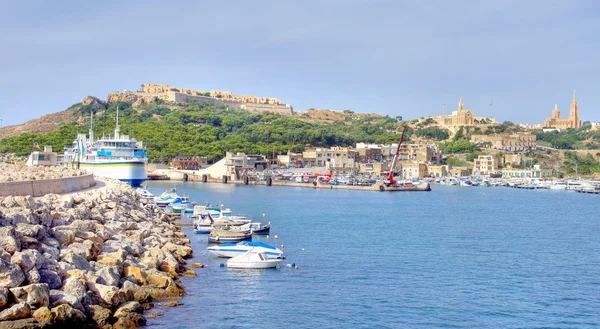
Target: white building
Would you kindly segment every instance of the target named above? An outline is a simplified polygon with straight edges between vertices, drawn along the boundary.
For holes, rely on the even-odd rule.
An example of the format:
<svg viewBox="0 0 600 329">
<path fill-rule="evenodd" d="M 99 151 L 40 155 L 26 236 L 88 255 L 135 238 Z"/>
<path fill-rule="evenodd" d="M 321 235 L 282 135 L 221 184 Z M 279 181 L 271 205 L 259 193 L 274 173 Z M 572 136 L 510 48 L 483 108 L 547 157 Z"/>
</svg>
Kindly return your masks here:
<svg viewBox="0 0 600 329">
<path fill-rule="evenodd" d="M 35 151 L 31 153 L 26 163 L 27 166 L 56 166 L 58 163 L 58 157 L 56 152 L 52 152 L 52 147 L 48 145 L 44 146 L 44 151 Z"/>
</svg>

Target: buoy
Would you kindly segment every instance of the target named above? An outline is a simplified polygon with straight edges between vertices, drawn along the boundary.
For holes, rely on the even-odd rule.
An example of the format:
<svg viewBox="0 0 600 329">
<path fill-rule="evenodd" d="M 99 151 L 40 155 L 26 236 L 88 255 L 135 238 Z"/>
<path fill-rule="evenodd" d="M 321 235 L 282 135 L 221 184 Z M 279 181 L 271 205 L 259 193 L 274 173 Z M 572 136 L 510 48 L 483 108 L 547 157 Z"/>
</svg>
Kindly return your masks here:
<svg viewBox="0 0 600 329">
<path fill-rule="evenodd" d="M 286 264 L 286 268 L 291 268 L 291 264 Z"/>
<path fill-rule="evenodd" d="M 278 235 L 275 235 L 274 238 L 277 239 L 278 239 Z"/>
<path fill-rule="evenodd" d="M 266 239 L 269 239 L 270 236 L 268 235 L 266 235 Z"/>
<path fill-rule="evenodd" d="M 267 215 L 264 213 L 263 212 L 262 217 L 265 217 Z"/>
<path fill-rule="evenodd" d="M 283 243 L 281 246 L 282 250 L 284 247 Z"/>
<path fill-rule="evenodd" d="M 297 265 L 293 268 L 296 270 L 300 269 L 299 268 L 299 266 Z"/>
<path fill-rule="evenodd" d="M 293 264 L 292 262 L 292 266 L 295 267 L 296 265 L 295 261 Z"/>
<path fill-rule="evenodd" d="M 305 248 L 300 249 L 303 251 L 305 251 Z"/>
<path fill-rule="evenodd" d="M 225 267 L 225 264 L 224 263 L 220 263 L 220 267 Z"/>
</svg>

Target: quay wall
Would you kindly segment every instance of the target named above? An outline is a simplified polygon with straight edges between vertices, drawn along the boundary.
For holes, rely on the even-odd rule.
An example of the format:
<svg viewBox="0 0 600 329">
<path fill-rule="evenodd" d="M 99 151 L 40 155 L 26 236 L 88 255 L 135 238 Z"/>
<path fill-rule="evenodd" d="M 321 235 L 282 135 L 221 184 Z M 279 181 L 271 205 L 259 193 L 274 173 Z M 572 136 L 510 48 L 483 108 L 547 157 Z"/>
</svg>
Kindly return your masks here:
<svg viewBox="0 0 600 329">
<path fill-rule="evenodd" d="M 58 194 L 78 191 L 84 189 L 94 186 L 95 182 L 93 174 L 86 174 L 86 175 L 52 179 L 40 180 L 13 181 L 9 182 L 0 182 L 0 197 L 13 196 L 25 196 L 29 195 L 33 197 L 43 196 L 47 194 Z"/>
</svg>

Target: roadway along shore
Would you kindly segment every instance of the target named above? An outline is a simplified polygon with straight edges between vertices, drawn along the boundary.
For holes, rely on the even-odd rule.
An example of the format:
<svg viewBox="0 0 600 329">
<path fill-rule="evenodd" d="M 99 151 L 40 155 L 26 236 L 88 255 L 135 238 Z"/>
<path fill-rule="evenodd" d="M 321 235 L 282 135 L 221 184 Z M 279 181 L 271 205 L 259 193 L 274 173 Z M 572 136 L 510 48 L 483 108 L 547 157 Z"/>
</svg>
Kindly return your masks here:
<svg viewBox="0 0 600 329">
<path fill-rule="evenodd" d="M 51 326 L 70 327 L 130 328 L 144 325 L 146 321 L 143 311 L 153 307 L 152 302 L 162 298 L 183 296 L 185 291 L 178 279 L 183 275 L 195 276 L 194 271 L 185 266 L 185 259 L 192 257 L 192 249 L 187 246 L 189 242 L 162 210 L 153 205 L 144 206 L 136 192 L 128 185 L 111 179 L 101 179 L 102 183 L 96 188 L 76 194 L 61 195 L 51 194 L 35 198 L 28 196 L 11 196 L 0 198 L 0 328 L 41 328 Z"/>
</svg>

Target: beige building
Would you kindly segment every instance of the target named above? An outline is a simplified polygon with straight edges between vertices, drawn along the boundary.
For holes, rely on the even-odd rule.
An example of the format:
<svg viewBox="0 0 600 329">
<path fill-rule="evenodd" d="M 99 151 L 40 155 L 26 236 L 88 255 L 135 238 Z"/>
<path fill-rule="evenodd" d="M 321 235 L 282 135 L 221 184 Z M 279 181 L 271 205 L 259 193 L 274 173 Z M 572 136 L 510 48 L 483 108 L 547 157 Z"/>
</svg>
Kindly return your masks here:
<svg viewBox="0 0 600 329">
<path fill-rule="evenodd" d="M 404 179 L 410 179 L 421 178 L 425 177 L 428 173 L 427 172 L 427 165 L 423 163 L 403 163 L 401 166 L 401 174 L 400 176 Z"/>
<path fill-rule="evenodd" d="M 459 101 L 457 110 L 453 111 L 451 115 L 434 117 L 433 119 L 440 125 L 445 126 L 455 126 L 474 125 L 475 123 L 474 116 L 472 112 L 464 107 L 462 96 Z"/>
<path fill-rule="evenodd" d="M 403 144 L 400 149 L 399 162 L 420 162 L 428 164 L 439 164 L 442 160 L 443 152 L 436 143 L 428 143 L 426 144 Z M 390 146 L 382 146 L 382 150 L 384 150 L 383 156 L 389 160 L 393 159 L 397 148 L 397 144 L 393 144 Z"/>
<path fill-rule="evenodd" d="M 536 136 L 527 131 L 522 133 L 491 135 L 471 135 L 471 142 L 476 144 L 481 147 L 490 148 L 511 152 L 525 151 L 535 149 L 536 145 Z"/>
<path fill-rule="evenodd" d="M 516 154 L 504 154 L 504 166 L 512 166 L 510 167 L 518 166 L 523 162 L 524 158 L 523 159 L 523 154 L 519 153 L 514 153 Z"/>
<path fill-rule="evenodd" d="M 542 126 L 545 127 L 549 127 L 561 129 L 574 128 L 581 128 L 581 122 L 578 104 L 576 99 L 576 95 L 574 91 L 572 102 L 570 106 L 570 112 L 568 118 L 560 118 L 560 111 L 556 103 L 551 116 L 552 117 L 546 118 Z"/>
<path fill-rule="evenodd" d="M 433 165 L 429 165 L 427 169 L 428 169 L 428 175 L 431 177 L 436 177 L 436 178 L 449 176 L 448 175 L 448 166 L 446 165 L 436 165 L 438 166 Z"/>
<path fill-rule="evenodd" d="M 278 155 L 277 158 L 278 165 L 283 166 L 291 166 L 289 165 L 301 166 L 303 163 L 303 154 L 301 153 L 295 153 L 289 152 L 285 155 Z"/>
<path fill-rule="evenodd" d="M 468 176 L 469 174 L 469 169 L 466 167 L 452 167 L 448 169 L 448 172 L 449 176 L 458 177 Z"/>
<path fill-rule="evenodd" d="M 359 172 L 366 174 L 373 175 L 381 176 L 387 174 L 389 171 L 390 162 L 374 162 L 372 163 L 360 163 L 359 166 Z"/>
<path fill-rule="evenodd" d="M 495 156 L 489 155 L 480 155 L 474 160 L 473 173 L 474 174 L 487 175 L 498 172 L 498 167 L 499 160 Z"/>
</svg>

